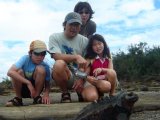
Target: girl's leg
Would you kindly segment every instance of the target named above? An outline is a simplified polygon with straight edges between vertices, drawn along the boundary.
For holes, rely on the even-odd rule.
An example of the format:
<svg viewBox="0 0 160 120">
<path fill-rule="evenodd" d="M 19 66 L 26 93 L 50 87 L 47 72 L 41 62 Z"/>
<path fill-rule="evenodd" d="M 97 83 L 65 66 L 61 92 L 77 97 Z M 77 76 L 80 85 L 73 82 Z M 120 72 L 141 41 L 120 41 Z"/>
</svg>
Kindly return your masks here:
<svg viewBox="0 0 160 120">
<path fill-rule="evenodd" d="M 96 101 L 94 100 L 98 100 L 99 97 L 98 92 L 96 87 L 92 85 L 88 85 L 86 86 L 85 86 L 82 92 L 82 94 L 84 101 L 91 102 Z"/>
<path fill-rule="evenodd" d="M 109 81 L 103 80 L 97 80 L 96 88 L 97 88 L 100 93 L 106 93 L 110 92 L 111 88 L 111 83 Z"/>
<path fill-rule="evenodd" d="M 113 96 L 115 92 L 116 86 L 117 82 L 116 84 L 117 80 L 117 76 L 115 71 L 111 69 L 107 71 L 107 79 L 110 83 L 111 85 L 111 89 L 109 95 L 112 96 Z"/>
</svg>

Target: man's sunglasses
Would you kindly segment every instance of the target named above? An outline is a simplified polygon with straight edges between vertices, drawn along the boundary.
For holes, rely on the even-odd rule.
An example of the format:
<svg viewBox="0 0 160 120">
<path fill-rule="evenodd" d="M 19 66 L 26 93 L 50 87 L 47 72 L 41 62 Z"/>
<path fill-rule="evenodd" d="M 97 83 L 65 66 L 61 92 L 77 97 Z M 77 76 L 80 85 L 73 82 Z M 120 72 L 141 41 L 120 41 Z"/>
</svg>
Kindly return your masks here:
<svg viewBox="0 0 160 120">
<path fill-rule="evenodd" d="M 45 56 L 46 55 L 46 51 L 38 53 L 37 52 L 33 52 L 35 56 Z"/>
<path fill-rule="evenodd" d="M 80 11 L 79 14 L 89 14 L 89 12 L 87 11 Z"/>
</svg>

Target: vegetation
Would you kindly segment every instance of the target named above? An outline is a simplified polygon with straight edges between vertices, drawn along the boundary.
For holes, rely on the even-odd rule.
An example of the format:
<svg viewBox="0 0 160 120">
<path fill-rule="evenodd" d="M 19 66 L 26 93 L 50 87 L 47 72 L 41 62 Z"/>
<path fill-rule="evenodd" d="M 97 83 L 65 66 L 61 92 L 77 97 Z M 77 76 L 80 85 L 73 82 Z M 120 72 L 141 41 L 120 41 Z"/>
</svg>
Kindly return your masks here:
<svg viewBox="0 0 160 120">
<path fill-rule="evenodd" d="M 160 57 L 160 47 L 158 46 L 153 46 L 153 48 L 151 48 L 147 47 L 147 43 L 144 43 L 140 42 L 139 44 L 131 45 L 128 48 L 128 53 L 124 53 L 123 51 L 119 51 L 118 53 L 113 55 L 113 61 L 114 67 L 117 73 L 118 78 L 121 80 L 135 80 L 142 79 L 159 79 L 160 77 L 160 61 L 159 63 Z"/>
<path fill-rule="evenodd" d="M 0 94 L 2 94 L 5 90 L 6 89 L 11 89 L 12 88 L 12 84 L 10 79 L 7 77 L 6 78 L 2 78 L 3 80 L 0 84 Z"/>
</svg>

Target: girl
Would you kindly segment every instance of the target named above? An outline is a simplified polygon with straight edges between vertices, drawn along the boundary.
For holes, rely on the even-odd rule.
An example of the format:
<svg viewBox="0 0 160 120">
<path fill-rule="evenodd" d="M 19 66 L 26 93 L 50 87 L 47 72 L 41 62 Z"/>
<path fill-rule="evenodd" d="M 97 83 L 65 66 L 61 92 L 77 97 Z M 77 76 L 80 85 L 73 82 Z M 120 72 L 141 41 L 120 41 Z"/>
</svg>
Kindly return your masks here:
<svg viewBox="0 0 160 120">
<path fill-rule="evenodd" d="M 85 101 L 89 101 L 91 102 L 100 99 L 103 95 L 105 93 L 109 93 L 109 96 L 113 96 L 115 92 L 116 83 L 117 77 L 115 70 L 113 69 L 113 65 L 111 56 L 110 51 L 106 43 L 104 38 L 100 35 L 99 34 L 95 34 L 90 37 L 88 45 L 87 45 L 85 58 L 86 58 L 88 62 L 88 66 L 86 72 L 87 72 L 89 76 L 86 79 L 87 81 L 84 89 L 83 90 L 82 94 Z"/>
</svg>

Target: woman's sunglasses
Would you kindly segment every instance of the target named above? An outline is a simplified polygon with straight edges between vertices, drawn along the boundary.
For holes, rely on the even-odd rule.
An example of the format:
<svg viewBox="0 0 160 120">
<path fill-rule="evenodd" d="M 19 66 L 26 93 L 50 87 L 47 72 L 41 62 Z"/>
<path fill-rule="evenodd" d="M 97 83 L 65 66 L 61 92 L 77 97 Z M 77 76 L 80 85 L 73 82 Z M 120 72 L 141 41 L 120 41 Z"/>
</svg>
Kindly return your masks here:
<svg viewBox="0 0 160 120">
<path fill-rule="evenodd" d="M 87 11 L 80 11 L 79 14 L 89 14 L 89 12 Z"/>
</svg>

